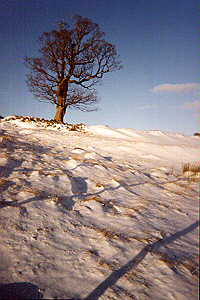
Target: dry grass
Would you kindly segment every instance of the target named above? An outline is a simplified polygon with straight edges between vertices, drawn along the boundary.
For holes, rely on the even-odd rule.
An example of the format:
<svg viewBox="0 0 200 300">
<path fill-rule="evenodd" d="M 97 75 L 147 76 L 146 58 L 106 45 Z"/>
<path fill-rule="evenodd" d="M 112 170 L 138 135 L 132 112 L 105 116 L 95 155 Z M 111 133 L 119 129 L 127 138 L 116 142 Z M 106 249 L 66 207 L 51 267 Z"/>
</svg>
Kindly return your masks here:
<svg viewBox="0 0 200 300">
<path fill-rule="evenodd" d="M 165 253 L 161 254 L 160 260 L 166 264 L 167 266 L 173 270 L 182 271 L 185 269 L 193 275 L 197 276 L 198 278 L 198 272 L 199 266 L 198 261 L 199 261 L 198 257 L 188 258 L 190 257 L 182 257 L 175 259 L 173 259 Z"/>
<path fill-rule="evenodd" d="M 187 172 L 191 172 L 195 174 L 196 174 L 200 173 L 200 162 L 194 162 L 192 163 L 186 163 L 183 165 L 182 170 L 183 174 Z"/>
<path fill-rule="evenodd" d="M 7 182 L 11 182 L 9 180 L 2 178 L 0 178 L 0 186 L 2 186 L 6 184 Z"/>
<path fill-rule="evenodd" d="M 1 142 L 6 141 L 13 141 L 13 137 L 9 135 L 0 135 L 0 140 Z"/>
<path fill-rule="evenodd" d="M 183 164 L 182 168 L 182 172 L 185 177 L 186 177 L 191 181 L 195 181 L 195 182 L 200 180 L 200 163 L 199 161 L 197 162 L 187 163 Z"/>
</svg>

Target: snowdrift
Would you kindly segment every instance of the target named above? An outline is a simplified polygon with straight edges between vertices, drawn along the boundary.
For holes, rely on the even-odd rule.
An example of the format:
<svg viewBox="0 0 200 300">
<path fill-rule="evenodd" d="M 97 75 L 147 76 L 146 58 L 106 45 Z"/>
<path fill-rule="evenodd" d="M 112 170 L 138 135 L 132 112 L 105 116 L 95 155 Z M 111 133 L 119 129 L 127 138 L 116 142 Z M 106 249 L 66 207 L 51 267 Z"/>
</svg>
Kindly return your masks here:
<svg viewBox="0 0 200 300">
<path fill-rule="evenodd" d="M 0 284 L 27 282 L 39 287 L 45 299 L 83 299 L 87 300 L 104 299 L 167 299 L 196 300 L 198 289 L 198 245 L 197 241 L 198 213 L 198 182 L 188 180 L 182 173 L 183 163 L 199 162 L 199 138 L 158 131 L 141 131 L 130 129 L 114 129 L 107 126 L 83 126 L 74 132 L 64 125 L 48 126 L 30 120 L 24 123 L 20 118 L 10 117 L 0 121 L 0 224 L 1 228 L 0 269 Z"/>
</svg>

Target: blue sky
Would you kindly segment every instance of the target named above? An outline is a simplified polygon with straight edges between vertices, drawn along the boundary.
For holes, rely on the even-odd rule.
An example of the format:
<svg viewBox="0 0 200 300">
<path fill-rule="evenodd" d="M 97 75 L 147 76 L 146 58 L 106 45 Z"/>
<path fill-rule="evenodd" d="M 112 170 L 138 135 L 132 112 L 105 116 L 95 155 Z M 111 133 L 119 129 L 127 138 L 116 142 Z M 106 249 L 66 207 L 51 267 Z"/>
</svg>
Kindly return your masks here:
<svg viewBox="0 0 200 300">
<path fill-rule="evenodd" d="M 36 56 L 38 48 L 37 39 L 43 32 L 52 30 L 57 22 L 61 20 L 67 20 L 76 13 L 89 18 L 100 25 L 101 29 L 106 33 L 106 39 L 116 45 L 123 65 L 123 69 L 114 73 L 107 74 L 102 81 L 101 85 L 97 88 L 100 100 L 98 111 L 89 113 L 72 110 L 66 115 L 65 121 L 71 123 L 85 123 L 90 125 L 101 124 L 117 127 L 123 127 L 144 130 L 162 130 L 192 134 L 200 129 L 200 93 L 199 76 L 200 72 L 199 47 L 199 1 L 195 0 L 78 0 L 74 1 L 64 0 L 0 0 L 0 24 L 1 28 L 0 37 L 1 41 L 0 54 L 1 65 L 0 72 L 0 115 L 32 115 L 50 119 L 54 117 L 54 105 L 37 101 L 28 90 L 25 81 L 25 75 L 28 71 L 24 65 L 23 60 L 24 56 Z"/>
</svg>

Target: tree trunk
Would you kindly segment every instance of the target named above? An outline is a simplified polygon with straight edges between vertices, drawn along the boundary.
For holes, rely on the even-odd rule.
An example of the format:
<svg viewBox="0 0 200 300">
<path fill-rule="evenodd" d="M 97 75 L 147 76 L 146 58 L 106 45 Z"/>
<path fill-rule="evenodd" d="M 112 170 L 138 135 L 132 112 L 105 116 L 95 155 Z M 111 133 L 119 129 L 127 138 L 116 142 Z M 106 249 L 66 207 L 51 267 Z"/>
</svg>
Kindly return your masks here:
<svg viewBox="0 0 200 300">
<path fill-rule="evenodd" d="M 56 110 L 56 111 L 55 115 L 54 120 L 60 123 L 64 123 L 64 118 L 66 111 L 66 107 L 63 107 L 59 105 L 57 105 Z"/>
<path fill-rule="evenodd" d="M 64 118 L 66 111 L 66 102 L 68 87 L 68 85 L 64 84 L 64 80 L 63 80 L 58 88 L 57 94 L 58 96 L 58 103 L 56 107 L 56 111 L 55 115 L 54 120 L 58 121 L 59 123 L 63 123 Z"/>
</svg>

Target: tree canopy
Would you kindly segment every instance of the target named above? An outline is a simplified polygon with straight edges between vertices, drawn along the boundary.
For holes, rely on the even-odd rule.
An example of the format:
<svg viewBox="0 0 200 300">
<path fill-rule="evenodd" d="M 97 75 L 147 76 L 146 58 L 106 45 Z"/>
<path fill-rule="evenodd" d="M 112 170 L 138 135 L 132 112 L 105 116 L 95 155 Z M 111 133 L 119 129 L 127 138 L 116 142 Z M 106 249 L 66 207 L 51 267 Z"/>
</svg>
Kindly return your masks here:
<svg viewBox="0 0 200 300">
<path fill-rule="evenodd" d="M 118 58 L 116 47 L 104 39 L 105 33 L 101 31 L 98 24 L 93 23 L 90 19 L 79 16 L 74 16 L 71 23 L 60 22 L 55 30 L 48 32 L 44 32 L 39 39 L 39 57 L 25 57 L 26 65 L 30 71 L 27 76 L 27 85 L 36 98 L 42 101 L 49 101 L 56 105 L 55 120 L 62 122 L 67 108 L 72 107 L 85 111 L 91 111 L 96 109 L 95 105 L 98 99 L 95 87 L 99 81 L 103 78 L 104 74 L 121 69 L 121 64 Z"/>
</svg>

